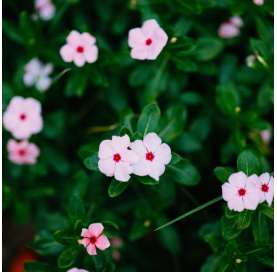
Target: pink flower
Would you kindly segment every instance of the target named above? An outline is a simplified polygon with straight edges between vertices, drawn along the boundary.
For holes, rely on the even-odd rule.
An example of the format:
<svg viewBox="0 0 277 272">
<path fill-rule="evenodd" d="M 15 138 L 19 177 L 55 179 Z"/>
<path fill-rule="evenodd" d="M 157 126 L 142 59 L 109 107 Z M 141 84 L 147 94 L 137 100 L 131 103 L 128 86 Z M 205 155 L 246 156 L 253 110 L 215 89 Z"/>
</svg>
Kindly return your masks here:
<svg viewBox="0 0 277 272">
<path fill-rule="evenodd" d="M 271 130 L 267 129 L 269 130 L 264 130 L 260 132 L 261 139 L 266 143 L 269 143 L 272 135 L 271 132 Z"/>
<path fill-rule="evenodd" d="M 263 5 L 264 4 L 264 0 L 253 0 L 253 3 L 259 6 Z"/>
<path fill-rule="evenodd" d="M 140 176 L 144 176 L 148 175 L 154 179 L 159 181 L 159 177 L 163 174 L 165 170 L 165 166 L 171 161 L 171 151 L 170 147 L 166 144 L 161 142 L 161 140 L 156 133 L 148 133 L 143 140 L 137 140 L 131 144 L 131 149 L 136 152 L 139 157 L 139 161 L 133 165 L 133 173 Z"/>
<path fill-rule="evenodd" d="M 239 28 L 230 22 L 229 21 L 221 24 L 218 30 L 218 35 L 222 38 L 226 39 L 233 38 L 239 35 L 240 33 L 240 32 Z"/>
<path fill-rule="evenodd" d="M 66 271 L 68 272 L 90 272 L 88 270 L 76 268 L 72 268 L 68 270 Z"/>
<path fill-rule="evenodd" d="M 96 61 L 98 57 L 98 49 L 96 45 L 95 44 L 96 40 L 95 37 L 86 32 L 82 33 L 80 33 L 76 31 L 71 31 L 66 40 L 67 40 L 67 44 L 62 47 L 60 51 L 60 53 L 62 57 L 65 62 L 74 62 L 76 66 L 81 67 L 87 62 L 92 63 Z"/>
<path fill-rule="evenodd" d="M 256 179 L 256 184 L 258 189 L 260 193 L 260 203 L 266 201 L 270 207 L 271 205 L 273 200 L 274 194 L 274 178 L 268 173 L 264 173 L 257 178 L 259 179 Z"/>
<path fill-rule="evenodd" d="M 35 8 L 39 16 L 42 20 L 48 20 L 52 19 L 55 14 L 55 10 L 56 10 L 54 5 L 53 4 L 51 0 L 35 0 Z"/>
<path fill-rule="evenodd" d="M 255 210 L 260 202 L 260 194 L 257 188 L 256 183 L 258 177 L 255 175 L 248 177 L 242 172 L 238 172 L 233 174 L 229 177 L 228 181 L 222 185 L 222 192 L 223 198 L 227 203 L 229 209 L 240 212 L 246 209 L 251 210 Z"/>
<path fill-rule="evenodd" d="M 16 96 L 12 98 L 12 99 L 3 115 L 3 124 L 6 129 L 11 132 L 14 137 L 18 139 L 25 139 L 29 138 L 32 134 L 36 134 L 42 130 L 43 122 L 41 115 L 41 106 L 40 102 L 32 98 L 28 98 L 24 99 L 23 97 Z"/>
<path fill-rule="evenodd" d="M 134 151 L 129 150 L 130 140 L 128 134 L 121 137 L 117 136 L 113 136 L 111 140 L 106 140 L 102 141 L 99 147 L 98 158 L 99 156 L 98 166 L 100 171 L 107 176 L 110 177 L 114 176 L 116 180 L 125 182 L 130 179 L 130 175 L 133 171 L 131 164 L 138 160 L 137 156 Z"/>
<path fill-rule="evenodd" d="M 8 141 L 7 146 L 9 160 L 15 163 L 16 164 L 35 164 L 39 155 L 40 152 L 38 147 L 34 144 L 24 140 L 25 141 L 18 142 L 12 139 Z"/>
<path fill-rule="evenodd" d="M 229 21 L 231 23 L 235 26 L 239 28 L 243 26 L 243 22 L 241 18 L 242 17 L 236 16 L 234 16 L 230 18 Z"/>
<path fill-rule="evenodd" d="M 103 251 L 103 250 L 107 249 L 110 245 L 110 243 L 108 239 L 103 233 L 104 228 L 102 224 L 100 223 L 92 223 L 88 228 L 88 229 L 83 228 L 81 234 L 81 236 L 84 238 L 80 240 L 79 239 L 79 243 L 83 245 L 86 249 L 89 255 L 97 255 L 96 248 L 97 248 Z"/>
<path fill-rule="evenodd" d="M 119 237 L 115 237 L 111 239 L 111 243 L 113 247 L 118 248 L 120 248 L 122 246 L 123 242 L 123 240 Z"/>
<path fill-rule="evenodd" d="M 131 53 L 131 57 L 134 59 L 144 60 L 146 59 L 151 60 L 155 60 L 158 56 L 166 44 L 168 39 L 168 37 L 164 30 L 159 26 L 156 20 L 151 19 L 144 22 L 141 28 L 134 28 L 129 31 L 128 44 L 132 48 Z"/>
</svg>

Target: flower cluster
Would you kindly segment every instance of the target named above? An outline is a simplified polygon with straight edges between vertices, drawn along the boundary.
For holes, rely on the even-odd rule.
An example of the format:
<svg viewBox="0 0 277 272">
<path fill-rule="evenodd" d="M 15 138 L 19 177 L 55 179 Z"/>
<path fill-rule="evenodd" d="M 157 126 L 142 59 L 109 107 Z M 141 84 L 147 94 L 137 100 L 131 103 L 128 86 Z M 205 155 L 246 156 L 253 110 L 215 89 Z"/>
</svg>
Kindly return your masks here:
<svg viewBox="0 0 277 272">
<path fill-rule="evenodd" d="M 227 203 L 229 209 L 235 211 L 240 212 L 244 210 L 255 210 L 259 203 L 266 201 L 270 205 L 272 204 L 274 192 L 273 184 L 274 178 L 268 173 L 264 173 L 259 176 L 255 175 L 247 176 L 242 172 L 232 174 L 229 178 L 228 181 L 222 185 L 222 192 L 223 198 Z"/>
<path fill-rule="evenodd" d="M 43 92 L 47 90 L 50 86 L 52 82 L 52 79 L 48 76 L 52 73 L 53 69 L 53 65 L 49 63 L 45 65 L 39 60 L 39 59 L 35 58 L 29 62 L 25 65 L 24 70 L 25 71 L 23 79 L 24 83 L 27 87 L 35 86 L 39 91 Z"/>
<path fill-rule="evenodd" d="M 28 98 L 24 99 L 23 97 L 16 96 L 12 98 L 12 99 L 3 115 L 3 125 L 13 136 L 15 138 L 23 141 L 17 143 L 16 141 L 12 140 L 9 141 L 7 146 L 10 160 L 17 164 L 34 164 L 39 154 L 39 150 L 37 146 L 28 142 L 27 139 L 33 134 L 39 133 L 42 129 L 43 125 L 43 121 L 41 115 L 41 106 L 40 102 L 32 98 Z"/>
<path fill-rule="evenodd" d="M 108 177 L 115 177 L 115 179 L 124 182 L 129 181 L 131 173 L 140 176 L 149 176 L 156 180 L 165 172 L 165 166 L 171 161 L 171 150 L 169 146 L 161 141 L 160 137 L 155 133 L 148 133 L 143 140 L 137 140 L 131 143 L 128 135 L 121 136 L 113 136 L 111 140 L 106 140 L 102 141 L 99 147 L 98 158 L 99 156 L 98 166 L 100 171 Z"/>
<path fill-rule="evenodd" d="M 233 38 L 239 35 L 240 33 L 240 29 L 243 25 L 243 23 L 242 19 L 238 16 L 233 16 L 227 21 L 222 23 L 219 28 L 218 30 L 218 34 L 221 38 L 228 39 Z"/>
</svg>

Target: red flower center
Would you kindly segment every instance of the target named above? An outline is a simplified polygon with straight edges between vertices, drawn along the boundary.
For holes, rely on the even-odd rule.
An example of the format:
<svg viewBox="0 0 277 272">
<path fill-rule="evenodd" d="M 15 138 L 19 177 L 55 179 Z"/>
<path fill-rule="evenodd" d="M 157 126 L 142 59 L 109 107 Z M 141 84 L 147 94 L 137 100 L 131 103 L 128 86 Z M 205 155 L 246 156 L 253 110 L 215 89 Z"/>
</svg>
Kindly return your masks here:
<svg viewBox="0 0 277 272">
<path fill-rule="evenodd" d="M 91 237 L 90 238 L 90 243 L 95 244 L 97 240 L 97 237 L 93 236 Z"/>
<path fill-rule="evenodd" d="M 115 153 L 117 154 L 114 154 L 113 159 L 115 162 L 119 162 L 121 159 L 121 157 L 119 153 Z"/>
<path fill-rule="evenodd" d="M 84 47 L 80 46 L 79 45 L 76 49 L 77 52 L 79 53 L 83 53 L 84 51 Z"/>
<path fill-rule="evenodd" d="M 154 157 L 155 157 L 153 153 L 152 152 L 148 152 L 147 154 L 146 152 L 146 160 L 153 161 Z"/>
<path fill-rule="evenodd" d="M 22 115 L 21 113 L 19 117 L 20 119 L 22 121 L 26 120 L 26 116 L 27 118 L 26 114 L 22 113 Z"/>
<path fill-rule="evenodd" d="M 269 186 L 266 184 L 262 184 L 261 189 L 263 192 L 268 192 L 269 190 Z"/>
<path fill-rule="evenodd" d="M 152 44 L 152 39 L 150 38 L 148 38 L 145 42 L 146 45 L 148 46 Z"/>
<path fill-rule="evenodd" d="M 244 188 L 240 188 L 238 191 L 239 196 L 244 196 L 246 194 L 246 190 Z"/>
<path fill-rule="evenodd" d="M 25 156 L 26 152 L 26 150 L 24 149 L 19 149 L 18 151 L 18 155 L 21 156 Z"/>
</svg>

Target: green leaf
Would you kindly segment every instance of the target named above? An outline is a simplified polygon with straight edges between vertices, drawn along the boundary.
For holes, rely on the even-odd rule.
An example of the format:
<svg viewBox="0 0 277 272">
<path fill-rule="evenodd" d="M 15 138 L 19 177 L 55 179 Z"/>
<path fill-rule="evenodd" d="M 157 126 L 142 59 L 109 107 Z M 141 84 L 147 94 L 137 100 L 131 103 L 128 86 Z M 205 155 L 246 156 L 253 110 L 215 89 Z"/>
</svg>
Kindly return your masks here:
<svg viewBox="0 0 277 272">
<path fill-rule="evenodd" d="M 168 164 L 172 166 L 175 165 L 183 159 L 181 156 L 176 153 L 172 152 L 172 157 L 170 163 Z"/>
<path fill-rule="evenodd" d="M 255 242 L 259 245 L 260 244 L 265 244 L 270 242 L 270 230 L 267 218 L 263 213 L 259 212 L 254 215 L 253 221 L 251 225 Z"/>
<path fill-rule="evenodd" d="M 255 174 L 259 174 L 260 170 L 260 163 L 259 159 L 253 151 L 249 150 L 245 150 L 239 154 L 237 161 L 237 167 L 239 171 L 242 171 L 249 176 L 250 175 Z"/>
<path fill-rule="evenodd" d="M 74 246 L 67 248 L 59 255 L 57 263 L 59 268 L 68 268 L 74 264 L 76 259 L 77 259 L 79 253 L 79 249 L 77 246 Z"/>
<path fill-rule="evenodd" d="M 24 265 L 24 271 L 29 272 L 56 272 L 56 270 L 52 267 L 47 264 L 42 262 L 30 261 L 26 261 Z"/>
<path fill-rule="evenodd" d="M 149 132 L 156 131 L 156 129 L 157 129 L 160 117 L 160 110 L 157 104 L 155 102 L 144 107 L 138 121 L 137 126 L 137 130 L 145 135 Z"/>
<path fill-rule="evenodd" d="M 154 185 L 158 185 L 159 183 L 160 182 L 156 180 L 147 176 L 143 177 L 144 176 L 140 177 L 142 176 L 136 176 L 136 179 L 141 183 L 145 185 L 150 185 L 150 186 Z"/>
<path fill-rule="evenodd" d="M 204 38 L 200 38 L 196 43 L 196 59 L 200 61 L 208 61 L 214 58 L 221 52 L 223 48 L 223 44 L 221 40 L 216 38 L 208 37 L 202 37 Z"/>
<path fill-rule="evenodd" d="M 100 170 L 98 169 L 98 165 L 99 157 L 98 159 L 98 154 L 97 152 L 91 155 L 91 156 L 86 158 L 84 161 L 84 165 L 90 170 L 96 171 Z"/>
<path fill-rule="evenodd" d="M 181 101 L 188 105 L 196 105 L 201 103 L 202 101 L 202 97 L 196 92 L 187 92 L 183 94 L 182 94 L 180 98 Z"/>
<path fill-rule="evenodd" d="M 79 196 L 73 195 L 70 198 L 68 208 L 67 207 L 68 213 L 70 218 L 75 221 L 79 219 L 83 219 L 85 215 L 85 209 L 84 204 L 82 200 Z"/>
<path fill-rule="evenodd" d="M 236 221 L 236 225 L 239 230 L 241 230 L 245 229 L 249 227 L 251 223 L 253 212 L 251 211 L 243 211 L 238 214 L 238 215 L 235 219 Z"/>
<path fill-rule="evenodd" d="M 3 20 L 2 22 L 3 32 L 6 36 L 12 40 L 12 41 L 17 42 L 17 43 L 22 45 L 24 42 L 24 40 L 20 31 L 10 22 L 6 20 Z"/>
<path fill-rule="evenodd" d="M 237 228 L 236 224 L 236 220 L 232 219 L 229 219 L 225 217 L 222 217 L 221 220 L 221 224 L 222 236 L 227 240 L 231 240 L 235 238 L 240 235 L 240 234 L 242 230 Z"/>
<path fill-rule="evenodd" d="M 109 196 L 113 198 L 118 196 L 124 192 L 127 188 L 129 184 L 129 182 L 122 182 L 114 180 L 112 180 L 109 186 L 108 191 Z"/>
<path fill-rule="evenodd" d="M 214 169 L 214 173 L 218 180 L 224 183 L 225 182 L 227 182 L 229 177 L 233 172 L 234 174 L 234 170 L 232 168 L 226 167 L 217 167 Z"/>
<path fill-rule="evenodd" d="M 200 180 L 200 176 L 199 173 L 195 167 L 185 159 L 183 159 L 174 165 L 169 165 L 168 168 L 168 172 L 172 179 L 178 183 L 183 184 L 181 185 L 192 186 L 198 184 Z"/>
<path fill-rule="evenodd" d="M 260 206 L 260 209 L 263 214 L 272 220 L 274 220 L 274 206 L 270 207 L 266 204 L 264 204 Z"/>
<path fill-rule="evenodd" d="M 65 91 L 67 96 L 74 96 L 81 97 L 84 93 L 86 89 L 88 83 L 86 74 L 79 72 L 78 72 L 74 70 L 70 76 L 65 87 Z"/>
</svg>

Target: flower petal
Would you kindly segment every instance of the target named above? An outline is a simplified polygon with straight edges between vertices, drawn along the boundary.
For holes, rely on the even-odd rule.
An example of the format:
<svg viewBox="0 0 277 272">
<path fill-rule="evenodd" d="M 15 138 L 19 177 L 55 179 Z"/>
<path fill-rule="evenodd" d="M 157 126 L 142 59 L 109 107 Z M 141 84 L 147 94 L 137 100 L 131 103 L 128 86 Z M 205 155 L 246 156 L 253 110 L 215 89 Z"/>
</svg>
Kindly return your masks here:
<svg viewBox="0 0 277 272">
<path fill-rule="evenodd" d="M 73 49 L 70 45 L 67 44 L 63 46 L 60 50 L 60 54 L 61 56 L 65 62 L 69 62 L 73 61 L 74 53 L 75 53 Z"/>
<path fill-rule="evenodd" d="M 95 46 L 90 46 L 90 47 L 86 49 L 84 53 L 86 61 L 89 63 L 92 63 L 96 61 L 98 57 L 98 48 Z"/>
<path fill-rule="evenodd" d="M 160 176 L 165 172 L 165 168 L 164 164 L 157 162 L 153 162 L 155 161 L 151 162 L 151 168 L 150 166 L 149 176 L 158 181 Z"/>
<path fill-rule="evenodd" d="M 90 243 L 87 247 L 87 253 L 90 255 L 97 255 L 96 249 L 95 245 L 94 245 Z"/>
<path fill-rule="evenodd" d="M 115 179 L 119 181 L 126 182 L 130 179 L 130 174 L 132 173 L 133 169 L 130 165 L 129 163 L 123 162 L 117 162 L 115 166 L 115 176 L 114 174 Z"/>
<path fill-rule="evenodd" d="M 66 42 L 74 47 L 79 44 L 80 40 L 81 40 L 81 36 L 79 32 L 74 30 L 72 31 L 71 31 L 69 35 L 68 35 L 66 40 L 68 41 Z"/>
<path fill-rule="evenodd" d="M 159 162 L 163 164 L 168 164 L 171 160 L 172 157 L 171 152 L 170 146 L 164 143 L 160 145 L 155 152 L 155 159 Z"/>
<path fill-rule="evenodd" d="M 113 158 L 110 158 L 106 159 L 100 159 L 98 162 L 98 167 L 100 171 L 101 172 L 106 175 L 106 176 L 111 177 L 114 175 L 115 169 L 115 162 L 111 159 Z"/>
<path fill-rule="evenodd" d="M 92 235 L 92 236 L 96 236 L 97 237 L 101 235 L 104 229 L 103 224 L 99 223 L 92 223 L 91 225 L 90 223 L 88 230 L 89 228 L 89 230 Z"/>
<path fill-rule="evenodd" d="M 141 29 L 139 28 L 134 28 L 129 31 L 128 38 L 128 45 L 132 48 L 139 46 L 144 46 L 145 44 L 146 37 L 143 34 Z"/>
<path fill-rule="evenodd" d="M 245 185 L 247 181 L 247 176 L 241 171 L 236 173 L 231 174 L 228 180 L 230 184 L 236 187 L 236 188 L 240 188 L 245 187 Z"/>
<path fill-rule="evenodd" d="M 131 50 L 131 57 L 134 59 L 143 60 L 147 59 L 148 54 L 147 49 L 143 46 L 138 46 L 140 47 L 136 47 Z"/>
<path fill-rule="evenodd" d="M 149 133 L 144 137 L 143 142 L 149 152 L 150 151 L 155 152 L 157 148 L 161 145 L 161 140 L 159 136 L 155 133 Z"/>
<path fill-rule="evenodd" d="M 105 235 L 102 235 L 99 237 L 98 238 L 95 245 L 97 245 L 95 246 L 101 250 L 104 250 L 108 248 L 110 245 L 110 243 L 108 239 Z"/>
<path fill-rule="evenodd" d="M 100 159 L 104 159 L 111 158 L 114 154 L 113 148 L 112 145 L 112 141 L 110 140 L 104 140 L 100 143 L 98 155 Z"/>
</svg>

